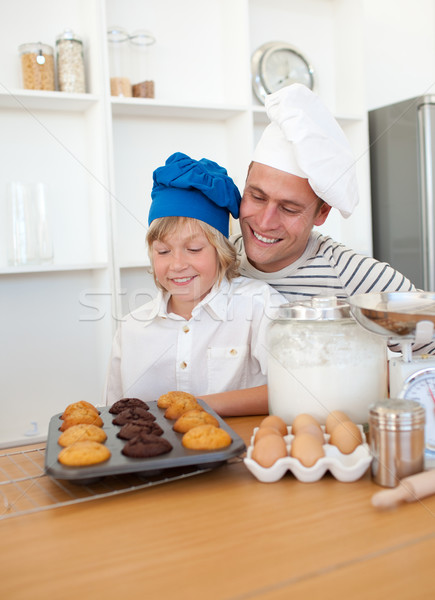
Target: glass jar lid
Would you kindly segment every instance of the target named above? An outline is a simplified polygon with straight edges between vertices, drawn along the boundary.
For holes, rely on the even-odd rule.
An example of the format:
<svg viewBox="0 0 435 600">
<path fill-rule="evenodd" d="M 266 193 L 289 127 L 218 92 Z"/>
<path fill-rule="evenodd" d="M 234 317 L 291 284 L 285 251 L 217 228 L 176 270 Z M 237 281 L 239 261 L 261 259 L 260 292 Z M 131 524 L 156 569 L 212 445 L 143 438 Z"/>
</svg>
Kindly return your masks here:
<svg viewBox="0 0 435 600">
<path fill-rule="evenodd" d="M 63 32 L 56 37 L 56 43 L 58 43 L 64 40 L 74 41 L 80 43 L 82 43 L 82 39 L 74 33 L 72 29 L 65 29 Z"/>
<path fill-rule="evenodd" d="M 38 54 L 53 55 L 53 49 L 50 45 L 44 44 L 40 42 L 35 42 L 33 43 L 27 43 L 23 44 L 18 47 L 20 54 L 28 54 L 26 53 Z"/>
<path fill-rule="evenodd" d="M 279 307 L 279 318 L 284 319 L 307 320 L 314 320 L 318 321 L 325 320 L 341 320 L 346 319 L 353 320 L 350 310 L 349 304 L 345 301 L 339 300 L 334 296 L 317 296 L 306 301 L 284 304 Z"/>
<path fill-rule="evenodd" d="M 149 46 L 155 43 L 156 41 L 155 37 L 150 31 L 146 30 L 138 30 L 133 32 L 130 36 L 130 42 L 138 46 Z"/>
<path fill-rule="evenodd" d="M 124 29 L 116 26 L 113 26 L 108 29 L 107 33 L 108 41 L 111 43 L 121 43 L 125 42 L 129 40 L 129 36 L 128 32 Z"/>
</svg>

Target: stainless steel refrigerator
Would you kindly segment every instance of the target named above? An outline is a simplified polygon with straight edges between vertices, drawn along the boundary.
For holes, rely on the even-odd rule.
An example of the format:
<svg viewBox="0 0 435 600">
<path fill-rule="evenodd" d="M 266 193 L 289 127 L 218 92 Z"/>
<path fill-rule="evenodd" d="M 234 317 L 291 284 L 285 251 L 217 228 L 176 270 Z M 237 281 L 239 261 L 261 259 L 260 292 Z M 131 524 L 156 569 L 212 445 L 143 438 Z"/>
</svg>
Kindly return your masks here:
<svg viewBox="0 0 435 600">
<path fill-rule="evenodd" d="M 435 95 L 426 95 L 383 107 L 369 112 L 369 123 L 373 241 L 373 253 L 375 258 L 389 263 L 409 278 L 420 289 L 435 292 Z"/>
</svg>

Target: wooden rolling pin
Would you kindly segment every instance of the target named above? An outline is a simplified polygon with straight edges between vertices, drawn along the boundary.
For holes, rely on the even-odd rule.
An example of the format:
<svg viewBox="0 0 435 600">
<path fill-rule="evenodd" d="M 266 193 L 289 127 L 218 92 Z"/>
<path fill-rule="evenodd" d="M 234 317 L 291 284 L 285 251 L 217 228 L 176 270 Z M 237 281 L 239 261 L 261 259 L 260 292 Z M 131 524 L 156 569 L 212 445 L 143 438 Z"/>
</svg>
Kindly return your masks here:
<svg viewBox="0 0 435 600">
<path fill-rule="evenodd" d="M 426 471 L 405 478 L 401 480 L 396 488 L 385 490 L 378 492 L 372 496 L 372 505 L 378 508 L 391 508 L 396 506 L 402 502 L 412 502 L 430 495 L 435 494 L 435 469 Z"/>
</svg>

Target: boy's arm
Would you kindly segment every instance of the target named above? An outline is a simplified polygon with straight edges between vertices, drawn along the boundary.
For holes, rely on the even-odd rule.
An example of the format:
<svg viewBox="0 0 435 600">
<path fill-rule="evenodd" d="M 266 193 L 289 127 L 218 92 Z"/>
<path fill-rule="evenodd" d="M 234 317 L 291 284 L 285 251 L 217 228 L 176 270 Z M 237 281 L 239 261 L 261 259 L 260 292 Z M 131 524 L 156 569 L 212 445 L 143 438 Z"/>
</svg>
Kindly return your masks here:
<svg viewBox="0 0 435 600">
<path fill-rule="evenodd" d="M 259 415 L 268 414 L 268 402 L 267 385 L 255 387 L 200 396 L 213 410 L 223 417 L 236 416 Z"/>
</svg>

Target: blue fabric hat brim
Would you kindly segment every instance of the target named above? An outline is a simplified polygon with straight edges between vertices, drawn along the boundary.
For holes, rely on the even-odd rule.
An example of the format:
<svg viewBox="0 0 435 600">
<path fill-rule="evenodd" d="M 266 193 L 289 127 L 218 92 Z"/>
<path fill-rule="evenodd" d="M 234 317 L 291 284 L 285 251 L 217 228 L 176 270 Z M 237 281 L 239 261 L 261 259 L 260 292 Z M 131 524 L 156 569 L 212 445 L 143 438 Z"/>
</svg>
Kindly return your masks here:
<svg viewBox="0 0 435 600">
<path fill-rule="evenodd" d="M 184 189 L 167 187 L 159 189 L 157 198 L 152 194 L 153 200 L 149 214 L 149 224 L 154 220 L 161 217 L 168 217 L 173 216 L 194 218 L 207 223 L 219 231 L 227 238 L 229 234 L 229 213 L 227 209 L 216 205 L 201 192 L 195 189 Z"/>
<path fill-rule="evenodd" d="M 164 166 L 154 170 L 153 177 L 152 201 L 148 220 L 149 224 L 157 218 L 175 216 L 195 218 L 207 223 L 222 233 L 227 238 L 229 234 L 229 214 L 238 219 L 241 198 L 239 190 L 227 173 L 225 169 L 209 159 L 194 160 L 182 153 L 175 153 L 168 158 Z"/>
</svg>

